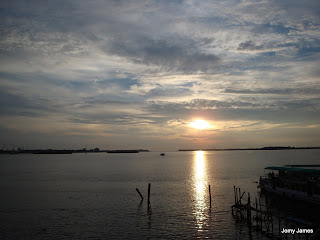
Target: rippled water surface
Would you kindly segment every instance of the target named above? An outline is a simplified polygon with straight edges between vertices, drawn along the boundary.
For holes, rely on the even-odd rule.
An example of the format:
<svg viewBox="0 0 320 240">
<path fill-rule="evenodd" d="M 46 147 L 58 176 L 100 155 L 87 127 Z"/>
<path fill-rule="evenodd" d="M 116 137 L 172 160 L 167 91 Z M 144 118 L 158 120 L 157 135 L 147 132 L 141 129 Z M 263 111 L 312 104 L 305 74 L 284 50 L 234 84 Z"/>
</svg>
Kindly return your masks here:
<svg viewBox="0 0 320 240">
<path fill-rule="evenodd" d="M 12 155 L 0 155 L 0 239 L 7 239 L 171 239 L 206 239 L 248 239 L 248 229 L 235 221 L 231 214 L 230 206 L 234 203 L 233 186 L 236 185 L 254 197 L 257 193 L 256 182 L 264 172 L 264 166 L 281 166 L 287 164 L 320 164 L 319 150 L 282 150 L 280 151 L 236 151 L 214 152 L 169 152 L 163 157 L 157 152 L 130 154 L 111 154 L 103 153 L 60 155 L 34 155 L 30 154 Z M 148 183 L 151 183 L 151 210 L 147 206 L 147 193 Z M 139 188 L 145 199 L 142 203 L 135 188 Z M 264 239 L 263 235 L 253 232 L 253 239 Z M 208 188 L 211 184 L 212 199 L 211 208 Z"/>
</svg>

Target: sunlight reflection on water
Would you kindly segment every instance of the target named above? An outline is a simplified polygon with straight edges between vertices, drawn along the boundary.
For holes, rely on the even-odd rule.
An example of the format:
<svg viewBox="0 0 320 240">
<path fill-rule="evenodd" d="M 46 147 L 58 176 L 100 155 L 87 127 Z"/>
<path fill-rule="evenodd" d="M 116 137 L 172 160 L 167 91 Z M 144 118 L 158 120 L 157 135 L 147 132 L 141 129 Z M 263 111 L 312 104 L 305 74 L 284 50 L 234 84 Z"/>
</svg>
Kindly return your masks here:
<svg viewBox="0 0 320 240">
<path fill-rule="evenodd" d="M 196 151 L 194 157 L 194 171 L 193 169 L 194 174 L 193 178 L 194 186 L 195 208 L 194 213 L 196 220 L 197 228 L 199 232 L 203 231 L 203 228 L 205 223 L 208 218 L 208 205 L 206 199 L 206 194 L 207 178 L 206 165 L 205 152 L 201 151 Z"/>
</svg>

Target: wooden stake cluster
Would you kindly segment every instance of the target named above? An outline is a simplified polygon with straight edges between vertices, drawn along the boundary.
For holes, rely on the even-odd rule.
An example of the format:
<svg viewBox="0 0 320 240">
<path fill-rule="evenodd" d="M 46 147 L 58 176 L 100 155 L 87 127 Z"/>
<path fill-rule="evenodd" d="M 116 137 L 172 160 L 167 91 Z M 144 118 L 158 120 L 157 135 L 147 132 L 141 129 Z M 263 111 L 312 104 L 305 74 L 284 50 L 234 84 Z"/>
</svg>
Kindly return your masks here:
<svg viewBox="0 0 320 240">
<path fill-rule="evenodd" d="M 281 232 L 283 228 L 292 228 L 297 229 L 298 227 L 302 228 L 309 228 L 311 227 L 302 223 L 297 219 L 293 217 L 290 218 L 288 212 L 282 212 L 278 209 L 271 209 L 271 207 L 267 199 L 265 205 L 262 204 L 260 199 L 255 198 L 255 202 L 251 204 L 250 195 L 248 192 L 247 204 L 242 204 L 241 200 L 244 194 L 245 193 L 241 193 L 240 187 L 239 189 L 234 186 L 234 199 L 235 203 L 231 207 L 232 211 L 232 215 L 239 221 L 245 220 L 249 228 L 249 232 L 251 232 L 251 228 L 258 230 L 265 234 L 272 239 L 276 238 L 281 240 L 283 236 L 287 239 L 294 239 L 297 237 L 300 239 L 308 239 L 308 234 L 298 234 L 296 237 L 294 234 L 282 234 Z M 252 211 L 255 212 L 253 219 L 252 217 Z M 283 220 L 285 222 L 285 226 L 282 227 Z M 291 222 L 292 226 L 288 226 L 288 222 Z M 299 227 L 298 224 L 303 225 Z"/>
<path fill-rule="evenodd" d="M 148 186 L 148 203 L 147 201 L 148 207 L 148 212 L 151 213 L 151 208 L 150 197 L 151 187 L 151 183 L 149 183 Z M 136 190 L 140 196 L 141 198 L 141 204 L 144 199 L 141 193 L 137 187 Z"/>
</svg>

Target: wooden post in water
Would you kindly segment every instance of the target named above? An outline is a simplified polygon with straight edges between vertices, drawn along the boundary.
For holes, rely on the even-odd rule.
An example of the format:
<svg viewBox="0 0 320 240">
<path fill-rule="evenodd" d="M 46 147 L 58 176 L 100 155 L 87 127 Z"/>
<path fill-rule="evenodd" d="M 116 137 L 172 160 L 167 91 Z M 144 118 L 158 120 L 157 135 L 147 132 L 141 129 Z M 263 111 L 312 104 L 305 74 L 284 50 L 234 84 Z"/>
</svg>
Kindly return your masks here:
<svg viewBox="0 0 320 240">
<path fill-rule="evenodd" d="M 239 203 L 241 206 L 241 195 L 240 186 L 239 189 Z"/>
<path fill-rule="evenodd" d="M 248 193 L 248 197 L 247 210 L 247 223 L 250 227 L 251 225 L 251 206 L 250 197 L 250 193 Z"/>
<path fill-rule="evenodd" d="M 273 213 L 272 212 L 270 213 L 271 217 L 271 224 L 272 238 L 273 236 Z"/>
<path fill-rule="evenodd" d="M 261 202 L 259 198 L 259 204 L 260 212 L 261 226 L 261 232 L 263 229 L 263 225 L 262 227 L 263 223 L 263 216 L 262 215 Z"/>
<path fill-rule="evenodd" d="M 256 214 L 256 226 L 258 229 L 258 209 L 257 198 L 255 198 L 255 202 Z"/>
<path fill-rule="evenodd" d="M 285 220 L 286 230 L 288 227 L 287 218 L 286 216 Z M 286 235 L 286 239 L 288 239 L 287 233 Z"/>
<path fill-rule="evenodd" d="M 238 188 L 235 189 L 236 193 L 235 191 L 236 197 L 236 205 L 238 202 Z"/>
<path fill-rule="evenodd" d="M 210 209 L 211 207 L 211 201 L 212 203 L 211 194 L 211 189 L 209 184 L 209 189 L 210 203 Z"/>
<path fill-rule="evenodd" d="M 292 225 L 294 226 L 291 228 L 296 229 L 295 226 L 295 222 L 294 220 Z M 295 239 L 295 234 L 293 234 L 293 239 L 295 240 L 296 238 Z M 299 236 L 301 235 L 299 234 L 298 234 Z"/>
<path fill-rule="evenodd" d="M 151 212 L 151 208 L 149 207 L 151 207 L 150 202 L 150 195 L 151 183 L 149 183 L 148 186 L 148 212 L 150 216 Z"/>
<path fill-rule="evenodd" d="M 141 197 L 141 201 L 145 200 L 144 199 L 141 193 L 137 187 L 136 190 L 140 196 Z"/>
<path fill-rule="evenodd" d="M 280 230 L 281 224 L 280 211 L 279 209 L 279 211 L 278 215 L 279 213 L 278 218 L 278 222 L 279 234 L 279 238 L 280 240 L 281 232 L 281 228 Z"/>
<path fill-rule="evenodd" d="M 234 217 L 234 210 L 236 202 L 235 188 L 235 185 L 234 187 L 234 197 L 235 203 L 234 201 L 234 206 L 232 206 L 232 214 Z"/>
<path fill-rule="evenodd" d="M 151 183 L 149 183 L 148 186 L 148 207 L 150 204 L 150 195 Z"/>
<path fill-rule="evenodd" d="M 238 196 L 238 188 L 236 188 L 236 204 L 237 206 L 239 204 L 239 200 L 240 196 Z M 236 218 L 238 218 L 239 209 L 237 207 L 235 208 L 236 210 Z"/>
</svg>

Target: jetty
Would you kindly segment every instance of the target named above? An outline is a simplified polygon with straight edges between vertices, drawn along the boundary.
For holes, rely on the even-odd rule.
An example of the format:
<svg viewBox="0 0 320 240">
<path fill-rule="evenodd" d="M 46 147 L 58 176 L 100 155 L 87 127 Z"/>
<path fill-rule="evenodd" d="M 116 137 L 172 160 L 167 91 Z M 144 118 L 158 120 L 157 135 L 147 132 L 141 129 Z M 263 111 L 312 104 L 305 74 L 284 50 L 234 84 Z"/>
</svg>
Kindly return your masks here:
<svg viewBox="0 0 320 240">
<path fill-rule="evenodd" d="M 231 207 L 232 214 L 236 221 L 243 222 L 247 224 L 250 234 L 252 230 L 258 231 L 265 235 L 271 239 L 319 239 L 317 238 L 312 238 L 314 233 L 318 232 L 320 224 L 317 215 L 315 212 L 319 210 L 319 206 L 312 207 L 313 211 L 309 212 L 305 211 L 302 217 L 297 215 L 298 209 L 304 212 L 304 209 L 310 209 L 310 206 L 307 208 L 303 205 L 297 203 L 293 203 L 294 209 L 288 209 L 283 206 L 288 205 L 288 201 L 284 201 L 280 198 L 273 199 L 268 195 L 261 196 L 252 200 L 250 196 L 250 193 L 242 192 L 241 189 L 234 186 L 234 203 Z M 296 232 L 290 232 L 285 229 L 292 229 Z M 283 205 L 280 205 L 281 201 Z"/>
</svg>

